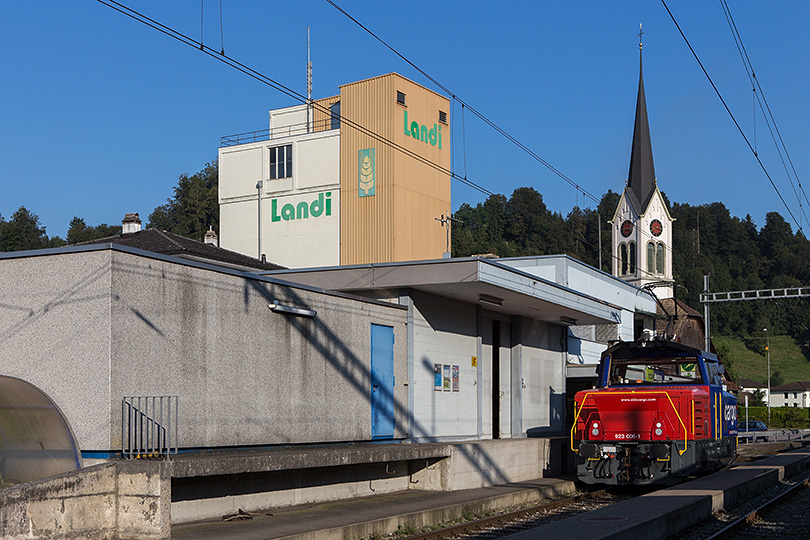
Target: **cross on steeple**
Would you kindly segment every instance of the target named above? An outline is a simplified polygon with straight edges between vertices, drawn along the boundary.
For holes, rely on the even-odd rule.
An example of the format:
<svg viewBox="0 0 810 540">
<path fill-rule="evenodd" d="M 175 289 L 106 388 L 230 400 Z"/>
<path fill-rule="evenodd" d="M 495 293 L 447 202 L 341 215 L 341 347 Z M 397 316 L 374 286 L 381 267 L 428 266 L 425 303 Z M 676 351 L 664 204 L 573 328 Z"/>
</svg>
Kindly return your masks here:
<svg viewBox="0 0 810 540">
<path fill-rule="evenodd" d="M 639 27 L 639 31 L 638 35 L 639 39 L 639 48 L 641 49 L 643 44 L 642 43 L 642 37 L 644 33 L 642 29 L 642 24 L 640 23 Z"/>
</svg>

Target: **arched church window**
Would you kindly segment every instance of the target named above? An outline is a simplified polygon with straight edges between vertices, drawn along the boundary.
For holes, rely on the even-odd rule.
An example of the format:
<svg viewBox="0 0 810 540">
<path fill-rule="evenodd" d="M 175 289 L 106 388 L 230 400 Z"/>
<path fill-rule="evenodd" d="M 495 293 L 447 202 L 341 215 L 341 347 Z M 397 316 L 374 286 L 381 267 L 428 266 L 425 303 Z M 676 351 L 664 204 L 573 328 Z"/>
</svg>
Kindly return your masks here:
<svg viewBox="0 0 810 540">
<path fill-rule="evenodd" d="M 636 263 L 637 259 L 636 254 L 636 246 L 635 242 L 629 242 L 628 248 L 629 254 L 629 274 L 636 274 Z"/>
<path fill-rule="evenodd" d="M 655 264 L 656 261 L 655 256 L 655 243 L 651 241 L 647 243 L 647 270 L 648 274 L 652 274 L 656 273 L 656 269 Z"/>
<path fill-rule="evenodd" d="M 657 272 L 660 274 L 665 274 L 665 245 L 662 243 L 657 244 L 656 259 Z"/>
<path fill-rule="evenodd" d="M 628 272 L 628 252 L 626 243 L 622 243 L 620 246 L 620 263 L 621 267 L 620 272 L 621 275 L 626 275 Z"/>
</svg>

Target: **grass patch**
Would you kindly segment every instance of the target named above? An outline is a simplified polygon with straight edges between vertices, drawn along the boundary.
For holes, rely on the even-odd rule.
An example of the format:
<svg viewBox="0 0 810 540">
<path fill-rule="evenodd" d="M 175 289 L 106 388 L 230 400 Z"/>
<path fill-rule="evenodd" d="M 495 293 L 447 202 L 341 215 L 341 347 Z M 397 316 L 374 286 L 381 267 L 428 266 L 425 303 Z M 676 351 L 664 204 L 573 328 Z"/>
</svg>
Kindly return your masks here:
<svg viewBox="0 0 810 540">
<path fill-rule="evenodd" d="M 747 378 L 767 385 L 767 356 L 765 348 L 766 340 L 763 336 L 732 337 L 728 336 L 718 336 L 712 338 L 718 348 L 728 347 L 728 358 L 723 359 L 734 380 L 741 378 Z M 788 336 L 772 336 L 769 341 L 770 345 L 771 380 L 772 386 L 803 380 L 810 381 L 810 349 L 805 342 Z"/>
</svg>

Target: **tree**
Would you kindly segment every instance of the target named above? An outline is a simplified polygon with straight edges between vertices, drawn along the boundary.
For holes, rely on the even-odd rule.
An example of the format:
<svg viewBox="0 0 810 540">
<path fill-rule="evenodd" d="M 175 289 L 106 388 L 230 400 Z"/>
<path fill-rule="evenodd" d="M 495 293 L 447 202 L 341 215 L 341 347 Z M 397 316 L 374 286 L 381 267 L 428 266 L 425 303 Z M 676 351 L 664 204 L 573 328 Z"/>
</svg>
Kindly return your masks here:
<svg viewBox="0 0 810 540">
<path fill-rule="evenodd" d="M 179 177 L 178 184 L 173 188 L 174 197 L 167 199 L 167 203 L 154 209 L 148 219 L 148 226 L 164 230 L 203 242 L 205 232 L 211 227 L 218 228 L 219 213 L 218 192 L 218 173 L 217 162 L 207 164 L 203 170 L 191 176 L 184 174 Z"/>
<path fill-rule="evenodd" d="M 67 235 L 67 244 L 73 244 L 113 236 L 122 232 L 122 226 L 116 226 L 103 223 L 96 226 L 88 226 L 83 218 L 74 217 L 70 223 Z"/>
<path fill-rule="evenodd" d="M 9 221 L 4 221 L 0 215 L 0 251 L 4 252 L 48 248 L 64 245 L 64 240 L 58 237 L 48 237 L 45 227 L 40 224 L 38 216 L 22 206 L 13 213 Z"/>
</svg>

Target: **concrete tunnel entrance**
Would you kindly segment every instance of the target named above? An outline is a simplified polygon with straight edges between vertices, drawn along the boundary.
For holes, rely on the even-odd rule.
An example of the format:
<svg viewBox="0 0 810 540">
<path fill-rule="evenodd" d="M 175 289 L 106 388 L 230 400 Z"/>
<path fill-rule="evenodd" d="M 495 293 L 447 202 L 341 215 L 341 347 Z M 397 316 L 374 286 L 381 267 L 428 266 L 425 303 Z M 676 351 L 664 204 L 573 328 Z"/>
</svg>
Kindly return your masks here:
<svg viewBox="0 0 810 540">
<path fill-rule="evenodd" d="M 67 420 L 53 401 L 37 387 L 21 379 L 0 375 L 0 488 L 15 484 L 29 482 L 82 467 L 81 456 Z"/>
</svg>

